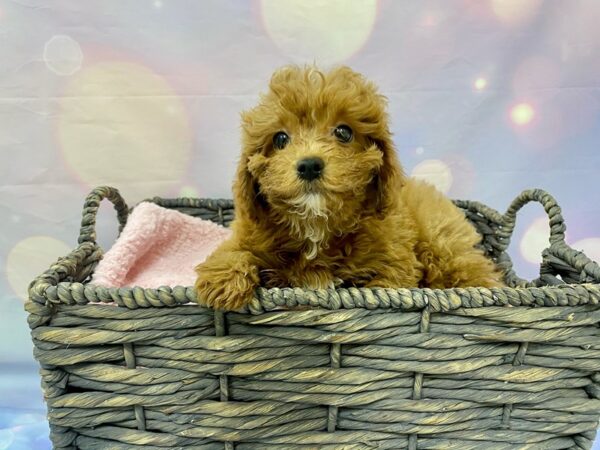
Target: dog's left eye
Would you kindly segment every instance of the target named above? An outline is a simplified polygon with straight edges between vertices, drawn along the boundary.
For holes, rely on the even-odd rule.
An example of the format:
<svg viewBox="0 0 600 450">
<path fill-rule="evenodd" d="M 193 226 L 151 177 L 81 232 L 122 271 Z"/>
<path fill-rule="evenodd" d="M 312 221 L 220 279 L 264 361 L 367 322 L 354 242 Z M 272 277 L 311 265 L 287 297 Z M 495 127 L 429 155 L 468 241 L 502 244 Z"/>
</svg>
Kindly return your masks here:
<svg viewBox="0 0 600 450">
<path fill-rule="evenodd" d="M 273 144 L 276 149 L 282 149 L 288 144 L 289 140 L 289 136 L 284 132 L 277 132 L 273 137 Z"/>
<path fill-rule="evenodd" d="M 349 126 L 345 125 L 338 125 L 334 130 L 334 134 L 337 139 L 341 142 L 346 143 L 351 141 L 353 136 L 353 132 L 352 130 Z"/>
</svg>

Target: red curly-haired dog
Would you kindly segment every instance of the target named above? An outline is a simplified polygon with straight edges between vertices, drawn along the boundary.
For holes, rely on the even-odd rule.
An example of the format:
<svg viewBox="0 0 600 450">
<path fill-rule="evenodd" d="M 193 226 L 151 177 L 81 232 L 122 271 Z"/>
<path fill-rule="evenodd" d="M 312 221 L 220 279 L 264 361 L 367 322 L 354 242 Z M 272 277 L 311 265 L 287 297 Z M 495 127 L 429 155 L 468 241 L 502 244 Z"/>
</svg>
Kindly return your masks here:
<svg viewBox="0 0 600 450">
<path fill-rule="evenodd" d="M 471 286 L 500 287 L 502 276 L 475 246 L 481 239 L 458 209 L 432 186 L 405 176 L 397 158 L 389 129 L 385 98 L 378 93 L 375 85 L 345 66 L 324 73 L 313 67 L 303 68 L 291 66 L 278 70 L 272 77 L 269 91 L 256 107 L 242 114 L 243 149 L 234 186 L 235 217 L 232 237 L 197 267 L 197 289 L 199 303 L 220 309 L 235 310 L 249 303 L 257 286 L 278 287 L 329 288 L 340 286 L 445 288 Z"/>
</svg>

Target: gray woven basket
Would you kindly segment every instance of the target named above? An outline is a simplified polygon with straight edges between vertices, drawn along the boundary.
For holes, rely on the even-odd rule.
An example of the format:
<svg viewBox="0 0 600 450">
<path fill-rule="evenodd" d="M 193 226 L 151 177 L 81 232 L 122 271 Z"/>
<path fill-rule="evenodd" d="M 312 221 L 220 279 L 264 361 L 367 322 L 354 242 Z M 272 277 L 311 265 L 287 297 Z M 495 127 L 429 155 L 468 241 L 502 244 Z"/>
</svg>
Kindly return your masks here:
<svg viewBox="0 0 600 450">
<path fill-rule="evenodd" d="M 506 273 L 508 288 L 426 289 L 340 289 L 334 290 L 260 289 L 246 312 L 224 314 L 196 306 L 194 287 L 131 288 L 111 289 L 89 284 L 89 277 L 103 253 L 96 243 L 95 216 L 103 198 L 113 201 L 122 228 L 127 219 L 129 209 L 115 188 L 96 188 L 85 202 L 79 246 L 31 283 L 26 308 L 48 408 L 52 442 L 57 449 L 339 449 L 426 449 L 591 448 L 600 412 L 600 329 L 600 266 L 565 244 L 563 219 L 554 198 L 539 189 L 521 193 L 504 215 L 476 202 L 456 201 L 482 234 L 485 251 Z M 531 200 L 541 202 L 550 218 L 552 244 L 545 250 L 539 278 L 529 283 L 515 275 L 506 251 L 518 209 Z M 227 225 L 233 218 L 233 205 L 229 200 L 154 199 L 157 204 Z"/>
</svg>

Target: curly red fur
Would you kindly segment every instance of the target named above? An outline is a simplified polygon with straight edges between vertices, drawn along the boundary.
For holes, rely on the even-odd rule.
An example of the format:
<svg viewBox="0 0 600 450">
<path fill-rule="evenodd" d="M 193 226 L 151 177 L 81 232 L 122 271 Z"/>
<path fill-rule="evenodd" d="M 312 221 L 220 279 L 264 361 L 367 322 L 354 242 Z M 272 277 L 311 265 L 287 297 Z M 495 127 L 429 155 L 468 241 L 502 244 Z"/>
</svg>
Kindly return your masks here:
<svg viewBox="0 0 600 450">
<path fill-rule="evenodd" d="M 234 185 L 235 218 L 232 237 L 197 267 L 198 301 L 202 304 L 227 310 L 238 309 L 250 301 L 257 286 L 278 287 L 329 288 L 335 286 L 420 287 L 442 288 L 472 286 L 500 286 L 502 277 L 493 264 L 475 246 L 481 239 L 459 209 L 432 186 L 405 176 L 398 160 L 389 129 L 385 98 L 379 94 L 375 85 L 345 66 L 325 73 L 311 67 L 287 66 L 274 73 L 267 92 L 256 107 L 242 114 L 242 152 Z M 319 157 L 325 162 L 322 177 L 309 183 L 299 178 L 296 169 L 297 161 L 308 157 Z M 353 129 L 353 139 L 347 143 L 340 143 L 331 132 L 342 123 Z M 290 143 L 283 149 L 274 149 L 272 138 L 280 130 L 290 135 Z"/>
</svg>

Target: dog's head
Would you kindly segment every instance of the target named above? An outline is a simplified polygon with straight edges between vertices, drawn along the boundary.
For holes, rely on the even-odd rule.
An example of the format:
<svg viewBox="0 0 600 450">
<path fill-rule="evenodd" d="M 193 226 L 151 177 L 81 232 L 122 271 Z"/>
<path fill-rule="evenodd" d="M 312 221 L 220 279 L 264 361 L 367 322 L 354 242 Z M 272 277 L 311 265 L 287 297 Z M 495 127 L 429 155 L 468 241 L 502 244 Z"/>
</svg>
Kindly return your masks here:
<svg viewBox="0 0 600 450">
<path fill-rule="evenodd" d="M 385 98 L 378 94 L 376 86 L 346 66 L 324 73 L 313 67 L 301 68 L 289 65 L 275 72 L 270 82 L 270 88 L 256 107 L 242 114 L 242 128 L 243 150 L 234 189 L 236 205 L 239 213 L 252 220 L 274 219 L 292 224 L 311 222 L 317 228 L 319 221 L 330 230 L 338 234 L 355 225 L 360 218 L 370 214 L 384 215 L 395 200 L 403 178 L 402 170 L 397 160 L 388 125 Z"/>
</svg>

